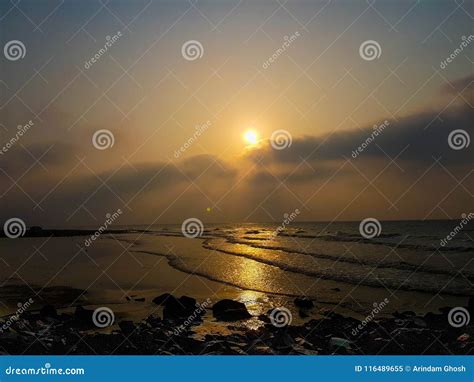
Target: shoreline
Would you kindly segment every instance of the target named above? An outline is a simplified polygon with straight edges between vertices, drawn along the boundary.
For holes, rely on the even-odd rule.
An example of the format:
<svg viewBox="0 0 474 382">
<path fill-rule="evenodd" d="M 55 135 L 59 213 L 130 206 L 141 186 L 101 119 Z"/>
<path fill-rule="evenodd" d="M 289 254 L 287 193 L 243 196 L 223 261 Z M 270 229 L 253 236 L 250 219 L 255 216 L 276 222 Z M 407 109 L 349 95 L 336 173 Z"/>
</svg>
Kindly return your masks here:
<svg viewBox="0 0 474 382">
<path fill-rule="evenodd" d="M 106 326 L 100 329 L 94 317 L 96 311 L 79 306 L 67 312 L 59 312 L 51 305 L 44 306 L 39 310 L 22 312 L 16 320 L 0 320 L 0 340 L 3 349 L 0 354 L 154 354 L 171 355 L 187 354 L 226 355 L 246 355 L 293 354 L 297 355 L 344 354 L 473 354 L 474 326 L 468 323 L 461 327 L 453 327 L 448 320 L 452 307 L 441 308 L 439 312 L 432 312 L 420 315 L 410 311 L 392 313 L 385 317 L 375 315 L 372 319 L 364 321 L 322 309 L 306 298 L 295 299 L 295 306 L 299 306 L 299 312 L 282 308 L 273 309 L 257 316 L 250 314 L 245 305 L 235 300 L 224 299 L 211 304 L 210 299 L 199 303 L 192 297 L 183 296 L 179 298 L 166 293 L 153 299 L 156 309 L 154 314 L 147 315 L 138 321 L 118 319 L 113 313 Z M 320 312 L 320 319 L 311 318 L 303 324 L 294 324 L 291 319 L 297 315 L 307 314 L 316 309 Z M 212 333 L 206 330 L 211 325 L 219 325 L 222 331 Z M 473 311 L 472 300 L 468 311 Z M 5 322 L 10 323 L 5 331 Z"/>
</svg>

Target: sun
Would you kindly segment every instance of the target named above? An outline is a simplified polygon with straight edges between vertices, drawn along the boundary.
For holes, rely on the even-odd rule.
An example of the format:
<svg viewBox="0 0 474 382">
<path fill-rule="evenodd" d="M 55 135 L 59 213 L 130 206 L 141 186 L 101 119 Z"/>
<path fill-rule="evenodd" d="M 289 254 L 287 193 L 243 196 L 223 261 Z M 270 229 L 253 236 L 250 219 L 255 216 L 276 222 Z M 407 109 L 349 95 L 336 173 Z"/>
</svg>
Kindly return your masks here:
<svg viewBox="0 0 474 382">
<path fill-rule="evenodd" d="M 243 135 L 244 139 L 251 145 L 255 145 L 257 144 L 259 140 L 258 137 L 258 133 L 254 130 L 250 129 L 246 131 L 245 132 Z"/>
</svg>

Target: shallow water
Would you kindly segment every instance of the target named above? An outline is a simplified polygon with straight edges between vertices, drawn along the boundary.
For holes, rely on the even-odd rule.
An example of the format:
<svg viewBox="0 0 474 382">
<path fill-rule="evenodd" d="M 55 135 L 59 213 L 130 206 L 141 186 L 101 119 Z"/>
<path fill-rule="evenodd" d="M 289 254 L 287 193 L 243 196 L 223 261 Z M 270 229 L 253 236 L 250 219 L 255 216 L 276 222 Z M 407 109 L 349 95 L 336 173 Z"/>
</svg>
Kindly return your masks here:
<svg viewBox="0 0 474 382">
<path fill-rule="evenodd" d="M 24 238 L 16 240 L 0 239 L 0 251 L 3 263 L 0 269 L 0 314 L 13 313 L 18 303 L 33 296 L 37 307 L 49 303 L 62 306 L 112 304 L 124 316 L 138 317 L 157 309 L 149 300 L 161 293 L 171 292 L 177 295 L 189 295 L 201 300 L 208 298 L 215 302 L 223 298 L 235 298 L 245 302 L 256 315 L 274 306 L 291 305 L 295 296 L 307 296 L 317 301 L 318 305 L 347 313 L 364 315 L 371 310 L 374 304 L 388 298 L 387 314 L 396 310 L 429 311 L 441 306 L 465 304 L 467 297 L 472 294 L 474 245 L 470 237 L 472 231 L 468 225 L 444 249 L 439 242 L 457 225 L 455 221 L 435 222 L 383 222 L 383 232 L 379 237 L 368 240 L 361 237 L 357 223 L 293 223 L 278 236 L 274 236 L 276 224 L 238 224 L 216 225 L 208 224 L 201 238 L 189 239 L 182 236 L 181 226 L 123 227 L 129 229 L 148 229 L 147 233 L 133 233 L 118 235 L 103 235 L 88 248 L 84 248 L 84 237 L 64 238 Z M 86 293 L 56 293 L 54 287 L 72 287 Z M 145 302 L 131 302 L 135 296 L 147 298 Z"/>
</svg>

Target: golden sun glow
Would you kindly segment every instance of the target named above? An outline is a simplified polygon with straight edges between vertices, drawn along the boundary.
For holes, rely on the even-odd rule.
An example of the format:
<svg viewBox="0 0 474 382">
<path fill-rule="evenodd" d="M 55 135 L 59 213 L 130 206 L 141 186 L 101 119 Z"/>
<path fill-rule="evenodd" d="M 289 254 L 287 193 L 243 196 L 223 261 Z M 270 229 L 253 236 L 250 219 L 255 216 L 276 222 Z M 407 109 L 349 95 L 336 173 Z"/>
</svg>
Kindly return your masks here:
<svg viewBox="0 0 474 382">
<path fill-rule="evenodd" d="M 256 131 L 250 129 L 246 131 L 243 136 L 245 140 L 245 141 L 251 145 L 256 145 L 258 142 L 258 135 Z"/>
</svg>

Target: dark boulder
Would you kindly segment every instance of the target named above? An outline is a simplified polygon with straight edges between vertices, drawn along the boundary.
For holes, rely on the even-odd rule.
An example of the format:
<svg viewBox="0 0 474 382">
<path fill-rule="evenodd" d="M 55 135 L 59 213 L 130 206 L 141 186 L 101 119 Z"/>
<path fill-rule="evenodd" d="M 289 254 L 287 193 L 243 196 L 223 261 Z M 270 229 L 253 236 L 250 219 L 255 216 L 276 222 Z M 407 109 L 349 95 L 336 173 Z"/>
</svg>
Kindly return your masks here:
<svg viewBox="0 0 474 382">
<path fill-rule="evenodd" d="M 38 226 L 33 226 L 29 228 L 28 231 L 30 235 L 37 235 L 41 234 L 43 230 L 42 227 Z"/>
<path fill-rule="evenodd" d="M 93 315 L 93 311 L 91 310 L 86 309 L 81 306 L 77 306 L 74 315 L 75 319 L 78 321 L 82 324 L 87 324 L 91 325 L 93 324 L 92 319 Z"/>
<path fill-rule="evenodd" d="M 196 310 L 196 299 L 184 296 L 178 299 L 173 296 L 169 296 L 164 303 L 163 316 L 164 320 L 176 320 L 185 319 L 194 314 Z"/>
<path fill-rule="evenodd" d="M 468 300 L 468 306 L 467 308 L 471 316 L 474 316 L 474 296 L 470 296 Z"/>
<path fill-rule="evenodd" d="M 297 307 L 304 308 L 308 309 L 313 307 L 314 306 L 313 302 L 309 299 L 305 297 L 301 297 L 303 298 L 295 298 L 294 303 Z"/>
<path fill-rule="evenodd" d="M 173 298 L 175 297 L 168 293 L 165 293 L 153 299 L 152 302 L 158 305 L 164 305 L 164 304 L 169 298 Z"/>
<path fill-rule="evenodd" d="M 127 320 L 123 321 L 120 321 L 118 325 L 122 332 L 123 333 L 126 335 L 128 335 L 134 332 L 135 328 L 134 322 Z"/>
<path fill-rule="evenodd" d="M 306 309 L 299 309 L 299 313 L 298 311 L 300 318 L 307 318 L 311 316 L 308 314 Z"/>
<path fill-rule="evenodd" d="M 40 312 L 39 312 L 42 317 L 55 318 L 58 316 L 57 311 L 52 305 L 46 305 L 41 308 Z"/>
<path fill-rule="evenodd" d="M 251 316 L 246 307 L 242 302 L 235 301 L 228 299 L 224 299 L 214 304 L 212 308 L 214 317 L 219 320 L 226 321 L 236 321 L 250 318 Z"/>
</svg>

